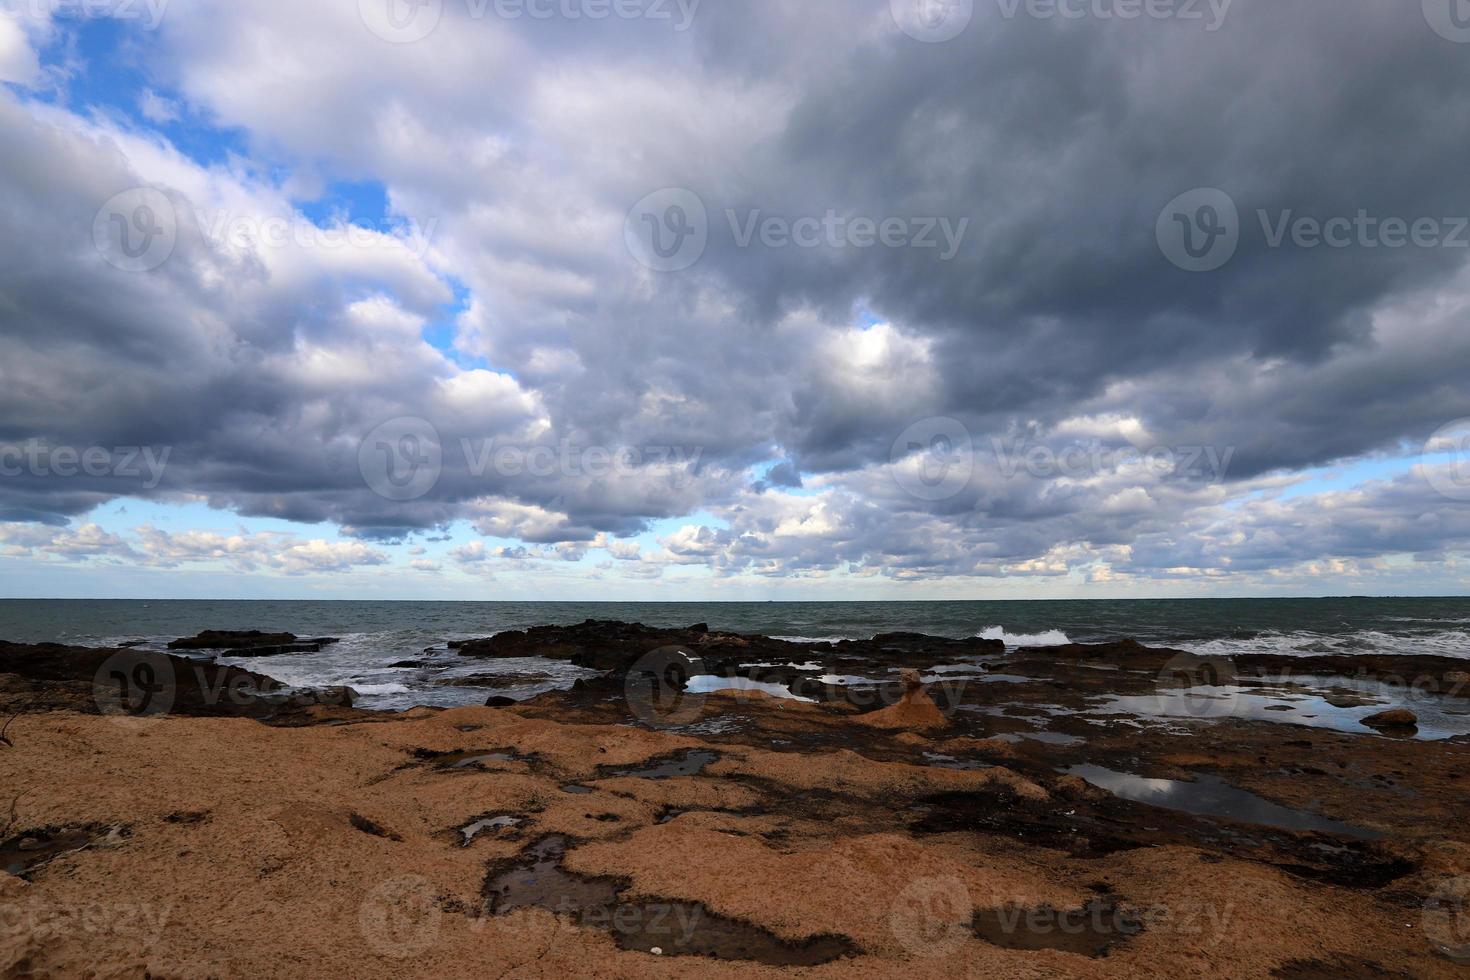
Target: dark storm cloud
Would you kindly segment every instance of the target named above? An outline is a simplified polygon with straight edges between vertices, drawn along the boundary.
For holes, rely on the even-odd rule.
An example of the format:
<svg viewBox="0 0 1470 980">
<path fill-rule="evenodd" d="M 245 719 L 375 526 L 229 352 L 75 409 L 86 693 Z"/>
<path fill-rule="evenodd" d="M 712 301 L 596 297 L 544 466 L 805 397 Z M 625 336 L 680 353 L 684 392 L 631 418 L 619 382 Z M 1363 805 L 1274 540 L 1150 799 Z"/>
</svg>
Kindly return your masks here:
<svg viewBox="0 0 1470 980">
<path fill-rule="evenodd" d="M 144 275 L 112 268 L 91 244 L 96 209 L 126 187 L 159 186 L 179 208 L 293 214 L 293 191 L 245 166 L 200 168 L 148 136 L 1 95 L 0 444 L 170 447 L 168 473 L 144 495 L 204 501 L 245 515 L 339 524 L 351 535 L 390 542 L 467 519 L 482 534 L 546 546 L 637 534 L 653 521 L 712 510 L 730 525 L 671 538 L 662 560 L 767 574 L 860 566 L 907 575 L 1057 573 L 1082 564 L 1260 569 L 1319 557 L 1434 552 L 1418 523 L 1460 505 L 1437 495 L 1377 494 L 1333 535 L 1304 525 L 1291 507 L 1240 512 L 1254 544 L 1215 547 L 1200 537 L 1264 475 L 1410 447 L 1470 407 L 1464 247 L 1272 244 L 1270 225 L 1291 218 L 1434 219 L 1445 233 L 1470 212 L 1462 159 L 1470 128 L 1470 47 L 1437 36 L 1416 6 L 1357 0 L 1234 0 L 1217 30 L 1183 20 L 1007 17 L 997 0 L 976 0 L 974 21 L 955 39 L 925 44 L 898 31 L 885 0 L 850 4 L 701 4 L 688 32 L 654 24 L 465 20 L 459 12 L 421 43 L 385 46 L 344 9 L 269 3 L 176 9 L 146 46 L 152 67 L 194 109 L 244 132 L 255 152 L 315 182 L 330 174 L 382 180 L 396 215 L 435 223 L 429 249 L 325 250 L 228 248 L 183 220 L 174 257 Z M 1208 448 L 1231 459 L 1212 481 L 1134 470 L 996 477 L 992 457 L 960 491 L 937 499 L 905 493 L 887 466 L 906 427 L 937 415 L 958 420 L 981 456 L 1017 433 L 1058 448 L 1092 425 L 1111 446 Z M 623 218 L 637 199 L 666 186 L 693 190 L 707 207 L 709 246 L 686 271 L 650 273 L 623 248 Z M 1179 194 L 1207 186 L 1225 191 L 1239 209 L 1239 248 L 1218 270 L 1189 273 L 1169 262 L 1154 233 L 1162 208 Z M 405 499 L 375 491 L 359 450 L 380 424 L 405 417 L 429 422 L 443 459 L 433 483 Z M 62 522 L 136 486 L 33 476 L 0 483 L 0 518 Z M 640 463 L 606 475 L 561 463 L 537 475 L 474 464 L 489 445 L 640 451 Z M 853 220 L 927 228 L 938 247 L 854 246 Z M 840 238 L 808 247 L 764 240 L 760 221 L 836 220 Z M 257 35 L 303 55 L 291 99 L 258 64 Z M 448 355 L 420 339 L 452 304 L 456 284 L 470 295 Z M 1366 534 L 1373 506 L 1398 515 L 1391 534 Z M 666 466 L 646 458 L 654 447 L 680 449 L 686 465 Z"/>
</svg>

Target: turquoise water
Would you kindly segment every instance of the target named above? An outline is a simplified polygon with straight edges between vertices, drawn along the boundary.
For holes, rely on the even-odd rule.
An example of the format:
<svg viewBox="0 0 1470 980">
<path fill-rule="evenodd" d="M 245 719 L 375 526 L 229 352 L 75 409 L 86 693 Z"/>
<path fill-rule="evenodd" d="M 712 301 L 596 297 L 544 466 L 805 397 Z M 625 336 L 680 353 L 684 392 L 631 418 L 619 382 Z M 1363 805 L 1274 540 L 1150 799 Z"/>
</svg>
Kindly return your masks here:
<svg viewBox="0 0 1470 980">
<path fill-rule="evenodd" d="M 349 684 L 375 706 L 470 703 L 485 699 L 483 690 L 448 687 L 433 681 L 485 670 L 484 662 L 464 662 L 443 650 L 445 642 L 535 625 L 576 623 L 589 618 L 636 621 L 659 626 L 684 626 L 703 621 L 716 629 L 812 640 L 869 637 L 878 632 L 915 631 L 954 637 L 985 635 L 1020 646 L 1134 637 L 1148 643 L 1224 655 L 1254 652 L 1433 654 L 1470 659 L 1470 598 L 1336 598 L 1263 600 L 1161 600 L 790 603 L 363 602 L 198 600 L 0 600 L 0 640 L 98 645 L 141 640 L 160 650 L 168 640 L 208 629 L 257 629 L 342 637 L 342 642 L 319 653 L 261 658 L 240 663 L 295 685 Z M 495 662 L 498 672 L 524 676 L 524 683 L 496 691 L 521 698 L 570 682 L 579 670 L 560 663 L 530 659 Z M 427 657 L 435 662 L 429 669 L 394 668 L 394 662 Z"/>
</svg>

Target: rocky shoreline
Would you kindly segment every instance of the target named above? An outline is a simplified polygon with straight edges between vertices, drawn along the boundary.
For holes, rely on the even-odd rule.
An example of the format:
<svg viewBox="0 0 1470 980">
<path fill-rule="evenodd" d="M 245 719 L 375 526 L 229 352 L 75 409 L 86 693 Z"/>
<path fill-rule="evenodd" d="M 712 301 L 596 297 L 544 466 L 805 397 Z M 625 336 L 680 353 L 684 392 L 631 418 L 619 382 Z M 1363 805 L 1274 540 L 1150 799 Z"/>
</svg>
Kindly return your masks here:
<svg viewBox="0 0 1470 980">
<path fill-rule="evenodd" d="M 1128 642 L 1013 650 L 996 641 L 893 634 L 829 644 L 594 621 L 454 643 L 455 655 L 483 662 L 539 656 L 603 672 L 532 700 L 450 710 L 360 711 L 349 689 L 301 691 L 210 657 L 332 643 L 269 630 L 180 637 L 168 652 L 0 644 L 0 860 L 0 975 L 461 975 L 470 970 L 526 976 L 766 975 L 1057 976 L 1463 976 L 1470 967 L 1470 829 L 1463 827 L 1470 756 L 1470 684 L 1463 661 L 1431 657 L 1207 657 Z"/>
</svg>

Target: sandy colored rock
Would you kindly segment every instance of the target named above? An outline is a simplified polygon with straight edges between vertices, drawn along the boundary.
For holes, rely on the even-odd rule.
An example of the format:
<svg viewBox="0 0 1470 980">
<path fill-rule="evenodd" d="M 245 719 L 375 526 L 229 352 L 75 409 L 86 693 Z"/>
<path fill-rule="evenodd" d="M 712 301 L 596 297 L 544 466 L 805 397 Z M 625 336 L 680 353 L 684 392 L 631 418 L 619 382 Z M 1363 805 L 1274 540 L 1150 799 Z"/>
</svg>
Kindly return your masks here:
<svg viewBox="0 0 1470 980">
<path fill-rule="evenodd" d="M 1087 713 L 1110 693 L 1151 694 L 1153 676 L 1065 661 L 1008 664 L 1023 680 L 974 686 L 936 739 L 914 728 L 869 725 L 870 714 L 939 704 L 908 677 L 902 700 L 875 713 L 847 699 L 817 704 L 734 691 L 713 695 L 684 729 L 648 729 L 607 686 L 553 693 L 512 707 L 375 713 L 310 705 L 285 728 L 247 717 L 114 718 L 72 709 L 87 699 L 54 699 L 16 718 L 0 751 L 0 846 L 20 833 L 88 826 L 109 832 L 20 876 L 0 874 L 0 976 L 559 977 L 1075 977 L 1464 976 L 1424 927 L 1425 905 L 1470 874 L 1470 835 L 1464 827 L 1466 740 L 1393 739 L 1236 717 L 1217 722 Z M 850 951 L 800 971 L 752 961 L 661 955 L 621 947 L 622 932 L 535 907 L 493 915 L 486 882 L 524 863 L 547 838 L 565 840 L 558 872 L 618 892 L 624 911 L 663 906 L 697 910 L 793 946 L 835 936 Z M 1058 948 L 1012 949 L 977 936 L 970 925 L 977 911 L 1077 912 L 1094 907 L 1142 924 L 1096 958 Z M 1222 781 L 1275 807 L 1337 822 L 1352 836 L 1261 824 L 1257 814 L 1198 815 L 1160 805 Z M 1086 765 L 1135 774 L 1159 792 L 1150 803 L 1121 799 L 1076 774 Z M 0 699 L 17 711 L 45 680 L 0 673 Z M 638 776 L 696 759 L 688 775 Z"/>
<path fill-rule="evenodd" d="M 915 730 L 934 730 L 948 727 L 949 720 L 925 690 L 918 671 L 906 668 L 902 673 L 904 692 L 899 702 L 888 707 L 860 716 L 857 720 L 862 724 L 877 728 Z"/>
</svg>

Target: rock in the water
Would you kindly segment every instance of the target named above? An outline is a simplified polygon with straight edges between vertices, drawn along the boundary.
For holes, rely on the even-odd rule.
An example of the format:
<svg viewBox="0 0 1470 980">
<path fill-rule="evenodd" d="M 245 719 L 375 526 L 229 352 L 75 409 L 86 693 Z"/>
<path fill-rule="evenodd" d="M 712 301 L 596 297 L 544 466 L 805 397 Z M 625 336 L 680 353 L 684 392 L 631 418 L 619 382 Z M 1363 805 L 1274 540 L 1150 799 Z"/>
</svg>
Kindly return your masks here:
<svg viewBox="0 0 1470 980">
<path fill-rule="evenodd" d="M 520 703 L 514 699 L 498 695 L 489 697 L 485 703 L 485 706 L 495 708 L 510 707 Z"/>
<path fill-rule="evenodd" d="M 1360 721 L 1364 725 L 1382 730 L 1400 730 L 1417 728 L 1418 718 L 1412 711 L 1401 707 L 1369 716 Z"/>
<path fill-rule="evenodd" d="M 958 639 L 911 634 L 883 634 L 871 640 L 846 640 L 839 642 L 791 642 L 758 635 L 742 635 L 711 630 L 703 622 L 687 628 L 666 629 L 613 621 L 588 620 L 575 626 L 551 626 L 506 631 L 484 639 L 450 642 L 449 647 L 463 656 L 477 658 L 541 657 L 568 661 L 575 665 L 603 671 L 625 672 L 635 667 L 646 655 L 669 648 L 684 648 L 710 672 L 728 674 L 738 672 L 743 664 L 821 661 L 826 657 L 842 659 L 879 659 L 890 662 L 909 655 L 922 655 L 929 658 L 1004 654 L 1004 643 L 974 637 Z"/>
<path fill-rule="evenodd" d="M 168 649 L 191 649 L 195 650 L 214 649 L 235 649 L 294 643 L 297 639 L 296 635 L 288 632 L 268 633 L 259 630 L 243 631 L 228 631 L 204 630 L 195 636 L 176 639 L 168 644 Z"/>
<path fill-rule="evenodd" d="M 248 657 L 271 656 L 289 653 L 318 652 L 325 646 L 340 642 L 338 637 L 325 637 L 301 639 L 291 633 L 266 633 L 258 630 L 246 631 L 226 631 L 206 630 L 193 637 L 180 638 L 170 642 L 168 648 L 174 650 L 214 650 L 227 651 L 231 656 Z"/>
</svg>

